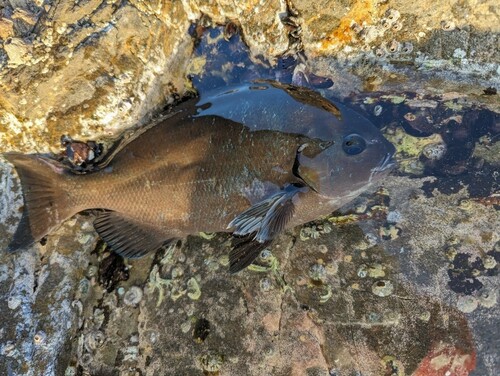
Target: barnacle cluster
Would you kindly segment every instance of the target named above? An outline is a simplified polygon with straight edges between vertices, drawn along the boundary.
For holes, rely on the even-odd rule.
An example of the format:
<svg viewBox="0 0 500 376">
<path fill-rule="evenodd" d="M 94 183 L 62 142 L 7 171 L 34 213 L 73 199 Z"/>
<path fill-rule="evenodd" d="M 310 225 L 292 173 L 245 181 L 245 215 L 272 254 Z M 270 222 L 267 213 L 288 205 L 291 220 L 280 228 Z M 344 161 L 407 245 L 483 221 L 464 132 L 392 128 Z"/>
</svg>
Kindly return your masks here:
<svg viewBox="0 0 500 376">
<path fill-rule="evenodd" d="M 331 232 L 332 228 L 330 224 L 326 222 L 325 223 L 308 225 L 301 228 L 299 236 L 302 241 L 305 241 L 309 239 L 317 239 L 323 234 L 327 234 Z"/>
<path fill-rule="evenodd" d="M 150 294 L 157 290 L 158 290 L 159 294 L 156 306 L 158 306 L 163 302 L 166 292 L 173 302 L 186 295 L 190 300 L 198 300 L 201 296 L 201 289 L 198 281 L 195 277 L 191 277 L 188 279 L 183 278 L 184 274 L 184 269 L 180 266 L 173 267 L 170 272 L 171 278 L 167 279 L 160 277 L 160 273 L 158 265 L 154 265 L 150 273 L 149 279 L 146 288 Z M 138 295 L 134 301 L 140 301 Z M 132 306 L 136 304 L 128 304 Z"/>
</svg>

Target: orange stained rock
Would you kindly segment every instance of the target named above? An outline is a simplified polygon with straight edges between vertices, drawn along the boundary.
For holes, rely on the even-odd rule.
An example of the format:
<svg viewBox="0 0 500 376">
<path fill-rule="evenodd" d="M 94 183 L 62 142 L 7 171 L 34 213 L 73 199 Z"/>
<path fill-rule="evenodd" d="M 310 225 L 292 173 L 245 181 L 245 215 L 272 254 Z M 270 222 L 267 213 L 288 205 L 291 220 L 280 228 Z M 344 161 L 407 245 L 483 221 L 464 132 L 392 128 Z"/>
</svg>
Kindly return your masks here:
<svg viewBox="0 0 500 376">
<path fill-rule="evenodd" d="M 420 363 L 417 369 L 412 376 L 444 376 L 448 375 L 459 376 L 468 376 L 471 371 L 475 369 L 476 363 L 476 352 L 472 349 L 460 349 L 450 344 L 440 343 L 432 349 L 424 359 Z"/>
<path fill-rule="evenodd" d="M 320 52 L 326 52 L 332 49 L 341 47 L 353 41 L 354 34 L 351 29 L 351 25 L 354 23 L 361 25 L 365 22 L 370 23 L 372 16 L 375 12 L 375 0 L 354 0 L 348 13 L 341 18 L 338 27 L 331 31 L 330 34 L 321 42 Z"/>
</svg>

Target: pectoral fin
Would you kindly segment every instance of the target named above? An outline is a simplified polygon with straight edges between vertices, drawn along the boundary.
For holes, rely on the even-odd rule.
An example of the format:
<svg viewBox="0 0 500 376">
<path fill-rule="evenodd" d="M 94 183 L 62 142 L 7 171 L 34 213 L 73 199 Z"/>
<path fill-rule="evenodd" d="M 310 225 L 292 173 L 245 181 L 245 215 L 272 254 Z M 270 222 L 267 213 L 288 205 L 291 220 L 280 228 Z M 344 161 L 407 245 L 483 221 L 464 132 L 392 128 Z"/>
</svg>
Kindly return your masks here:
<svg viewBox="0 0 500 376">
<path fill-rule="evenodd" d="M 296 195 L 301 192 L 304 192 L 308 189 L 299 185 L 290 184 L 281 191 L 254 205 L 240 214 L 229 223 L 228 228 L 234 228 L 233 234 L 238 236 L 247 235 L 251 233 L 257 233 L 253 239 L 261 243 L 272 239 L 283 230 L 293 215 L 295 210 L 295 206 L 293 200 Z"/>
<path fill-rule="evenodd" d="M 160 248 L 163 244 L 171 240 L 168 236 L 154 227 L 135 220 L 116 212 L 104 212 L 98 216 L 94 222 L 94 227 L 100 236 L 108 245 L 113 251 L 124 257 L 131 258 L 138 258 L 143 256 L 150 252 L 153 252 Z"/>
<path fill-rule="evenodd" d="M 240 237 L 245 237 L 243 241 L 237 241 L 236 244 L 230 254 L 230 272 L 234 273 L 242 269 L 251 264 L 254 259 L 258 256 L 261 250 L 268 246 L 271 242 L 279 233 L 283 231 L 293 216 L 295 209 L 294 199 L 300 192 L 304 192 L 308 190 L 305 186 L 290 184 L 281 191 L 258 203 L 243 212 L 230 222 L 227 228 L 234 228 L 233 235 Z"/>
</svg>

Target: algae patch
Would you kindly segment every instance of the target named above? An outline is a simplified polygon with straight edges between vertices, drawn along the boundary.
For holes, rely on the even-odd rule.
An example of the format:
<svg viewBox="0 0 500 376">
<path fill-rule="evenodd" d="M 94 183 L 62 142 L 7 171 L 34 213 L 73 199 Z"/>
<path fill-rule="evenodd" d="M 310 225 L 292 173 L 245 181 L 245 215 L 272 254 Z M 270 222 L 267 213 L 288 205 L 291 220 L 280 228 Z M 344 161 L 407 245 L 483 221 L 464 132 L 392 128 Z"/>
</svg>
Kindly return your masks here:
<svg viewBox="0 0 500 376">
<path fill-rule="evenodd" d="M 399 163 L 399 168 L 401 172 L 416 174 L 418 175 L 423 173 L 423 163 L 419 161 L 420 156 L 428 149 L 430 145 L 444 145 L 444 142 L 440 134 L 433 134 L 427 137 L 416 137 L 409 135 L 401 128 L 397 128 L 392 134 L 386 134 L 386 138 L 396 147 L 396 158 Z"/>
</svg>

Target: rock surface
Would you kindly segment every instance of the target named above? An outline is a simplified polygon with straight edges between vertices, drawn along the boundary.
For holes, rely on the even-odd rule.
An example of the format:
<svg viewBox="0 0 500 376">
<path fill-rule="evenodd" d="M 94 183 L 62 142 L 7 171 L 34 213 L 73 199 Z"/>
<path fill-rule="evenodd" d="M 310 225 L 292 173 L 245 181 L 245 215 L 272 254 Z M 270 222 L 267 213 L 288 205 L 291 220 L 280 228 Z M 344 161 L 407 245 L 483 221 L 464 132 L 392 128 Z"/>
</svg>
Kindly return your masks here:
<svg viewBox="0 0 500 376">
<path fill-rule="evenodd" d="M 336 215 L 288 232 L 249 269 L 235 276 L 227 275 L 227 238 L 222 235 L 195 237 L 137 261 L 126 261 L 107 251 L 91 227 L 92 215 L 81 215 L 67 222 L 43 244 L 21 253 L 0 255 L 0 314 L 4 319 L 0 329 L 0 375 L 354 375 L 493 375 L 500 366 L 496 350 L 500 346 L 498 293 L 500 252 L 499 175 L 499 102 L 496 93 L 500 85 L 499 8 L 493 0 L 417 3 L 404 0 L 375 1 L 371 0 L 310 2 L 298 0 L 269 2 L 197 1 L 45 1 L 15 0 L 0 2 L 0 151 L 58 152 L 61 135 L 98 140 L 137 124 L 144 124 L 165 105 L 192 88 L 187 73 L 199 91 L 241 80 L 264 77 L 316 86 L 326 96 L 337 96 L 378 125 L 398 148 L 399 170 L 377 194 L 361 198 Z M 0 163 L 0 248 L 5 248 L 18 220 L 23 198 L 10 164 Z M 335 85 L 327 89 L 320 78 L 332 79 Z M 286 52 L 299 57 L 283 59 Z"/>
</svg>

